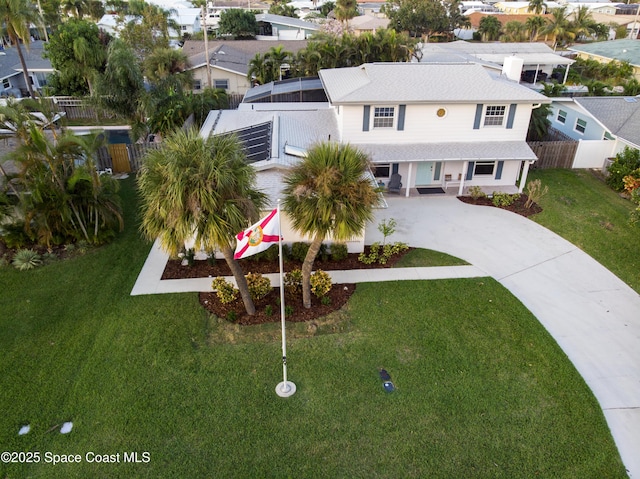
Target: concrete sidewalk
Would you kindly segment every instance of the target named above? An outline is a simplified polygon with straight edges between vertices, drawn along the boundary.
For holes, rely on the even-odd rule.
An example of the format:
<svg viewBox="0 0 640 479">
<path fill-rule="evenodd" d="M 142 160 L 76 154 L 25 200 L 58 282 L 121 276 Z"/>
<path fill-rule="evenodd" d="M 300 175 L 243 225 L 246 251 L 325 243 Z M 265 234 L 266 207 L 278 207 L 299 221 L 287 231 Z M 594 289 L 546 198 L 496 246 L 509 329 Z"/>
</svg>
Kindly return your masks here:
<svg viewBox="0 0 640 479">
<path fill-rule="evenodd" d="M 428 280 L 452 278 L 484 277 L 487 273 L 472 265 L 463 266 L 438 267 L 369 269 L 340 271 L 327 271 L 335 284 L 411 280 Z M 156 240 L 132 290 L 131 295 L 156 294 L 186 292 L 208 292 L 212 290 L 211 286 L 212 278 L 201 278 L 170 280 L 164 280 L 160 279 L 169 256 L 161 250 Z M 270 279 L 273 286 L 279 286 L 279 277 L 278 273 L 263 275 Z M 235 279 L 229 275 L 226 279 L 235 285 Z"/>
</svg>

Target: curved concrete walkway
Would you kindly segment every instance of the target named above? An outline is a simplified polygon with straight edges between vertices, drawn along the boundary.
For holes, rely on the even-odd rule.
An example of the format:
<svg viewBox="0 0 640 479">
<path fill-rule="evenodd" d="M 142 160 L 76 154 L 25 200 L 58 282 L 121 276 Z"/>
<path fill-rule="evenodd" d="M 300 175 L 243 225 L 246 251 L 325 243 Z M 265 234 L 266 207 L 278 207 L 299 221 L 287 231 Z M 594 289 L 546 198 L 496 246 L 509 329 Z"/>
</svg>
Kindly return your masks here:
<svg viewBox="0 0 640 479">
<path fill-rule="evenodd" d="M 391 241 L 403 241 L 415 246 L 442 251 L 464 259 L 504 285 L 534 314 L 562 348 L 591 389 L 601 406 L 630 478 L 640 478 L 640 296 L 622 281 L 580 249 L 543 227 L 518 215 L 495 208 L 466 205 L 454 197 L 404 198 L 387 197 L 389 208 L 376 211 L 377 220 L 367 228 L 367 243 L 383 239 L 376 226 L 381 219 L 395 218 L 398 225 Z"/>
</svg>

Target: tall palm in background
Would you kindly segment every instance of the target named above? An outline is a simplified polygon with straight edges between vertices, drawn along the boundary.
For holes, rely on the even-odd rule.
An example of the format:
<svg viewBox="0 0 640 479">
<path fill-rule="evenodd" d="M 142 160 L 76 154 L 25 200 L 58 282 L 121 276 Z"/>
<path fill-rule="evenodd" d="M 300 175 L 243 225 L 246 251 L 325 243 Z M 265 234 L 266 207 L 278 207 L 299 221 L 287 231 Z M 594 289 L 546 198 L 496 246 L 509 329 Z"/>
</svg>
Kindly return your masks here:
<svg viewBox="0 0 640 479">
<path fill-rule="evenodd" d="M 40 16 L 32 3 L 28 0 L 0 0 L 0 21 L 3 30 L 15 47 L 18 55 L 23 72 L 24 79 L 30 96 L 34 98 L 34 94 L 20 42 L 22 41 L 28 50 L 30 43 L 30 24 L 40 24 Z"/>
<path fill-rule="evenodd" d="M 575 33 L 572 31 L 570 21 L 567 12 L 567 6 L 551 10 L 551 18 L 549 18 L 546 27 L 544 27 L 541 33 L 552 36 L 554 43 L 554 50 L 558 43 L 575 40 Z"/>
<path fill-rule="evenodd" d="M 529 33 L 529 41 L 532 42 L 536 41 L 540 31 L 544 28 L 547 22 L 544 17 L 535 15 L 537 16 L 531 16 L 526 20 L 525 25 L 526 29 Z"/>
<path fill-rule="evenodd" d="M 194 130 L 178 130 L 163 141 L 162 148 L 148 153 L 138 177 L 138 184 L 142 201 L 142 232 L 150 241 L 158 238 L 163 249 L 174 256 L 185 248 L 185 241 L 195 240 L 195 247 L 210 252 L 220 249 L 233 274 L 248 314 L 255 314 L 255 306 L 250 296 L 245 276 L 238 262 L 234 259 L 235 235 L 257 219 L 266 203 L 266 196 L 254 188 L 255 170 L 246 162 L 241 143 L 232 135 L 203 138 Z"/>
<path fill-rule="evenodd" d="M 361 151 L 347 144 L 329 143 L 324 142 L 312 147 L 305 158 L 288 172 L 284 180 L 284 193 L 283 208 L 290 218 L 294 229 L 312 239 L 312 241 L 302 267 L 303 287 L 303 304 L 306 309 L 311 307 L 310 279 L 314 261 L 324 240 L 329 236 L 335 241 L 345 241 L 363 233 L 363 229 L 373 217 L 372 208 L 378 204 L 379 198 L 374 186 L 367 175 L 369 165 L 367 156 Z"/>
</svg>

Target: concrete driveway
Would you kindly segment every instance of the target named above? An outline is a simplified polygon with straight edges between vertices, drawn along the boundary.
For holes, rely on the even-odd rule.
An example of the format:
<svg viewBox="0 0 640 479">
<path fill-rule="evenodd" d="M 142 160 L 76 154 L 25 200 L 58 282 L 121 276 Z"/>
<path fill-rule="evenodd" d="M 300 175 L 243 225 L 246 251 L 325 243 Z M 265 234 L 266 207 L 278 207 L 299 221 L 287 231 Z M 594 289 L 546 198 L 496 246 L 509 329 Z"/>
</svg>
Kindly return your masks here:
<svg viewBox="0 0 640 479">
<path fill-rule="evenodd" d="M 532 312 L 555 339 L 590 387 L 601 406 L 630 478 L 640 478 L 640 296 L 622 281 L 577 247 L 537 224 L 518 215 L 495 208 L 467 205 L 452 197 L 422 197 L 410 198 L 387 196 L 389 208 L 376 211 L 377 220 L 367 228 L 367 243 L 383 239 L 377 228 L 379 220 L 393 218 L 399 223 L 390 241 L 404 241 L 411 245 L 442 251 L 464 259 L 497 280 L 514 294 Z"/>
</svg>

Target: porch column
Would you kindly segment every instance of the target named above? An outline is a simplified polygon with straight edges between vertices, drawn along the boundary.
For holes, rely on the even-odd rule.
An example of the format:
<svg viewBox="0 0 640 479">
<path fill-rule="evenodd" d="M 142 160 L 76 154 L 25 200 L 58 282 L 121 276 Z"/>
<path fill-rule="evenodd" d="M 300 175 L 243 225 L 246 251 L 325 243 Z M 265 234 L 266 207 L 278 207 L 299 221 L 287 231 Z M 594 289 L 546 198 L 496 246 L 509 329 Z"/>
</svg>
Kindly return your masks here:
<svg viewBox="0 0 640 479">
<path fill-rule="evenodd" d="M 409 162 L 408 168 L 407 183 L 405 195 L 405 197 L 409 198 L 410 188 L 410 183 L 412 174 L 412 170 L 413 162 Z"/>
<path fill-rule="evenodd" d="M 519 189 L 519 193 L 522 193 L 525 186 L 528 173 L 531 162 L 529 161 L 524 161 L 523 169 L 520 181 Z"/>
<path fill-rule="evenodd" d="M 464 183 L 467 175 L 469 165 L 469 161 L 465 161 L 464 163 L 463 170 L 461 178 L 458 192 L 458 196 L 462 196 L 464 187 Z"/>
</svg>

